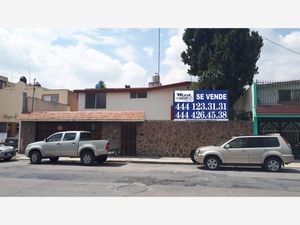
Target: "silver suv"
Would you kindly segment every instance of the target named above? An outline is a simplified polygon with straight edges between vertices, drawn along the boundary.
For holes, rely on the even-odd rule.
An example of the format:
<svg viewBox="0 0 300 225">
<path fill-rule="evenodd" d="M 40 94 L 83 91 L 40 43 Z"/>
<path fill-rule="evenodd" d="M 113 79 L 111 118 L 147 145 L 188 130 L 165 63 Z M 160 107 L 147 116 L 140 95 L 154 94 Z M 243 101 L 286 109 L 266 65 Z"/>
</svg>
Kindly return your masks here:
<svg viewBox="0 0 300 225">
<path fill-rule="evenodd" d="M 269 134 L 271 135 L 248 136 L 243 136 L 235 137 L 227 141 L 223 144 L 219 146 L 209 146 L 197 148 L 195 151 L 194 158 L 195 161 L 200 164 L 204 164 L 207 169 L 214 170 L 218 169 L 220 165 L 260 165 L 264 167 L 267 171 L 276 172 L 280 170 L 282 165 L 291 163 L 294 159 L 290 145 L 284 137 L 280 136 L 280 134 Z"/>
</svg>

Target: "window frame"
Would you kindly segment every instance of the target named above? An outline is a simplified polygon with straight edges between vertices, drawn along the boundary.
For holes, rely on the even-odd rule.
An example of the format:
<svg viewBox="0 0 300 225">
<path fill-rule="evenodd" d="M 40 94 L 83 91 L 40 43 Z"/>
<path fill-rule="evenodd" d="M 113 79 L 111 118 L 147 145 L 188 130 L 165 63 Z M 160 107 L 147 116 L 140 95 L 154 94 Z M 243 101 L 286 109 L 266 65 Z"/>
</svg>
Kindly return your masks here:
<svg viewBox="0 0 300 225">
<path fill-rule="evenodd" d="M 69 141 L 74 141 L 76 138 L 76 132 L 66 132 L 63 137 L 62 141 L 64 142 Z M 70 135 L 68 134 L 75 134 L 74 139 L 71 139 L 65 140 L 66 135 Z"/>
<path fill-rule="evenodd" d="M 56 103 L 59 103 L 59 94 L 42 94 L 42 100 L 44 101 Z M 50 97 L 50 101 L 46 99 L 43 99 L 46 97 Z M 56 99 L 56 101 L 53 101 L 52 98 L 53 97 L 57 98 Z"/>
<path fill-rule="evenodd" d="M 288 89 L 280 89 L 282 90 L 278 90 L 278 102 L 291 102 L 292 100 L 292 90 Z M 285 96 L 281 95 L 285 92 L 286 95 L 289 91 L 289 99 L 285 98 L 288 96 L 283 95 Z"/>
<path fill-rule="evenodd" d="M 143 98 L 147 98 L 148 96 L 147 91 L 131 91 L 130 94 L 130 98 L 132 99 Z"/>
<path fill-rule="evenodd" d="M 85 109 L 106 109 L 106 100 L 107 96 L 106 93 L 86 93 L 85 96 Z M 87 102 L 88 96 L 91 98 L 89 99 L 91 102 Z M 102 103 L 101 101 L 101 97 L 100 100 L 98 99 L 96 99 L 102 96 Z"/>
<path fill-rule="evenodd" d="M 58 142 L 62 140 L 63 133 L 57 133 L 55 134 L 54 134 L 48 137 L 47 139 L 47 143 L 49 143 Z M 50 141 L 51 138 L 55 136 L 58 136 L 56 135 L 60 135 L 60 140 L 52 141 Z"/>
<path fill-rule="evenodd" d="M 228 144 L 230 149 L 233 149 L 246 148 L 247 140 L 247 138 L 236 138 L 227 143 Z M 243 145 L 240 147 L 233 147 L 232 148 L 231 143 L 236 141 L 239 140 L 241 140 L 245 142 L 241 144 Z"/>
</svg>

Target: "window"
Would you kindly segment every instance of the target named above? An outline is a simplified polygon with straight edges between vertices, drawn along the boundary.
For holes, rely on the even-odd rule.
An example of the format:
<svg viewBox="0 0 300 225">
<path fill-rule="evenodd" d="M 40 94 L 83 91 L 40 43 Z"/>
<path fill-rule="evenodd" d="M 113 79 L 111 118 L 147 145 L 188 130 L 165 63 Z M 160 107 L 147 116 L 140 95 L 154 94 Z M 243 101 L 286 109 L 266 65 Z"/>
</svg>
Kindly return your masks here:
<svg viewBox="0 0 300 225">
<path fill-rule="evenodd" d="M 234 140 L 229 143 L 230 148 L 244 148 L 246 145 L 246 139 L 244 138 L 238 138 Z"/>
<path fill-rule="evenodd" d="M 130 94 L 130 98 L 147 98 L 147 92 L 145 91 L 141 91 L 143 92 L 131 92 Z"/>
<path fill-rule="evenodd" d="M 58 133 L 60 134 L 55 134 L 51 136 L 47 139 L 47 142 L 55 142 L 60 141 L 62 137 L 62 133 Z"/>
<path fill-rule="evenodd" d="M 279 90 L 279 102 L 282 102 L 291 101 L 291 90 Z"/>
<path fill-rule="evenodd" d="M 0 89 L 2 89 L 6 87 L 6 82 L 2 80 L 0 80 Z"/>
<path fill-rule="evenodd" d="M 44 101 L 56 102 L 57 104 L 58 100 L 58 96 L 60 96 L 56 94 L 54 95 L 43 95 L 42 98 Z"/>
<path fill-rule="evenodd" d="M 80 132 L 80 141 L 85 141 L 92 140 L 92 138 L 91 133 L 86 132 L 82 132 L 81 134 Z"/>
<path fill-rule="evenodd" d="M 86 94 L 85 108 L 88 109 L 102 108 L 106 108 L 106 93 L 98 93 L 96 94 Z"/>
<path fill-rule="evenodd" d="M 278 139 L 279 138 L 271 137 L 269 138 L 262 138 L 264 139 L 264 143 L 265 147 L 279 147 L 280 145 Z"/>
<path fill-rule="evenodd" d="M 280 145 L 278 139 L 275 137 L 265 137 L 261 138 L 257 137 L 258 138 L 248 138 L 247 143 L 247 147 L 250 148 L 256 148 L 273 147 L 279 147 Z"/>
<path fill-rule="evenodd" d="M 75 140 L 76 136 L 76 133 L 65 133 L 63 140 L 64 141 L 70 141 Z"/>
</svg>

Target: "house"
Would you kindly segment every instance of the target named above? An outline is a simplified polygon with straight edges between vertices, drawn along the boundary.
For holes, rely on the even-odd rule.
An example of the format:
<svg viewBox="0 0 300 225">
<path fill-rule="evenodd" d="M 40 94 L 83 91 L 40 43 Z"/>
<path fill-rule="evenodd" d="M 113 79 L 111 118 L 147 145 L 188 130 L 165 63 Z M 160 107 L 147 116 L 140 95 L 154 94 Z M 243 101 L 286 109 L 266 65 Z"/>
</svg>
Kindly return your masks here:
<svg viewBox="0 0 300 225">
<path fill-rule="evenodd" d="M 186 90 L 192 82 L 181 82 L 166 85 L 158 86 L 154 86 L 138 88 L 131 88 L 128 86 L 124 88 L 93 89 L 74 90 L 74 92 L 78 94 L 78 111 L 144 111 L 145 115 L 145 120 L 171 120 L 172 116 L 173 94 L 175 90 Z"/>
<path fill-rule="evenodd" d="M 255 81 L 251 87 L 249 87 L 236 103 L 234 107 L 235 111 L 247 113 L 253 115 L 253 132 L 255 135 L 260 134 L 279 133 L 288 140 L 292 147 L 295 157 L 300 157 L 300 80 L 296 80 L 294 81 L 282 81 L 278 82 L 272 81 Z"/>
<path fill-rule="evenodd" d="M 120 150 L 122 155 L 136 155 L 136 137 L 139 124 L 147 120 L 172 120 L 172 116 L 173 96 L 174 90 L 189 88 L 190 82 L 184 82 L 165 85 L 156 85 L 153 81 L 149 87 L 135 88 L 126 87 L 122 88 L 92 89 L 74 90 L 78 95 L 78 111 L 74 112 L 70 111 L 56 112 L 41 112 L 23 113 L 18 118 L 21 122 L 21 127 L 22 140 L 19 147 L 22 152 L 28 143 L 45 139 L 46 137 L 55 132 L 65 130 L 86 130 L 91 131 L 94 138 L 110 139 L 110 149 Z M 31 131 L 29 135 L 26 131 Z"/>
<path fill-rule="evenodd" d="M 8 82 L 8 79 L 2 76 L 0 78 L 0 106 L 0 142 L 3 142 L 6 137 L 14 137 L 18 135 L 19 131 L 19 122 L 17 118 L 21 113 L 25 113 L 35 111 L 62 111 L 77 110 L 77 95 L 74 93 L 66 89 L 49 89 L 42 87 L 38 84 L 35 85 L 29 84 L 28 85 L 25 77 L 21 77 L 20 81 L 18 83 L 14 83 Z"/>
</svg>

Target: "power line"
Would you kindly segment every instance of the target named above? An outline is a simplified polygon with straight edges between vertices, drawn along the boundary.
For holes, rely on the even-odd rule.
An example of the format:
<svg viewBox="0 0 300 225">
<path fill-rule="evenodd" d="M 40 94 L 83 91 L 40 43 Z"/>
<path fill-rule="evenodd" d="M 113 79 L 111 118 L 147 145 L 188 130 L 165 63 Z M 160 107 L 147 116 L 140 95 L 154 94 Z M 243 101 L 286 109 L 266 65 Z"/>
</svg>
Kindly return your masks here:
<svg viewBox="0 0 300 225">
<path fill-rule="evenodd" d="M 19 72 L 21 71 L 19 71 L 5 62 L 1 60 L 0 59 L 0 63 L 4 64 L 5 65 L 16 72 L 21 74 L 23 74 Z"/>
<path fill-rule="evenodd" d="M 263 38 L 264 39 L 274 44 L 275 45 L 280 46 L 278 47 L 284 48 L 284 49 L 294 53 L 298 55 L 300 55 L 300 53 L 291 49 L 288 48 L 273 41 L 269 39 L 262 36 Z"/>
</svg>

